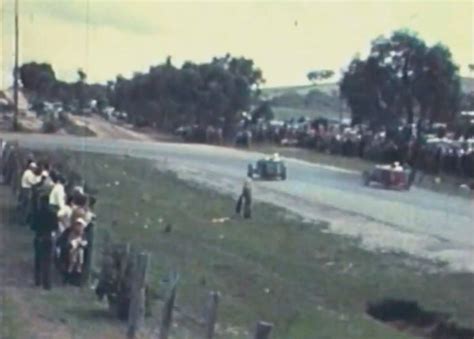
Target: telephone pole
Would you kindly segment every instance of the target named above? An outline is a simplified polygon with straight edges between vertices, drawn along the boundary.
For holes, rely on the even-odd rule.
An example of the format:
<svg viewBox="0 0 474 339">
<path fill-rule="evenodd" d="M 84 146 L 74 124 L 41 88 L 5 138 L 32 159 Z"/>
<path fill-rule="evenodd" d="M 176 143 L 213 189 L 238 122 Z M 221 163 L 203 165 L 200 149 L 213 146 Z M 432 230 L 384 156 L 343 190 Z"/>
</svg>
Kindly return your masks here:
<svg viewBox="0 0 474 339">
<path fill-rule="evenodd" d="M 17 130 L 18 128 L 18 76 L 19 71 L 18 67 L 19 51 L 19 33 L 18 6 L 19 8 L 18 1 L 20 0 L 15 0 L 15 50 L 14 69 L 13 73 L 14 77 L 14 109 L 13 126 L 13 130 Z"/>
</svg>

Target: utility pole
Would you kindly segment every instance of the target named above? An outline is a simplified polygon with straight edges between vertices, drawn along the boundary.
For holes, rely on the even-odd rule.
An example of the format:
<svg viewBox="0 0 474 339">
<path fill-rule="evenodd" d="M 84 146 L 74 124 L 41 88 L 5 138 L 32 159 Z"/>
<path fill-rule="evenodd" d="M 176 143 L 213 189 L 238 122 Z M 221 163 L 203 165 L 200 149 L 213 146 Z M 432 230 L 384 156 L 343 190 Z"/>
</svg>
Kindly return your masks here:
<svg viewBox="0 0 474 339">
<path fill-rule="evenodd" d="M 340 93 L 339 94 L 339 121 L 342 126 L 343 117 L 344 103 L 344 102 L 342 97 Z"/>
<path fill-rule="evenodd" d="M 20 0 L 15 0 L 15 52 L 14 69 L 13 74 L 14 72 L 14 109 L 13 126 L 13 130 L 18 130 L 18 76 L 19 71 L 18 67 L 19 51 L 19 33 L 18 10 L 18 6 L 19 8 L 18 1 Z"/>
</svg>

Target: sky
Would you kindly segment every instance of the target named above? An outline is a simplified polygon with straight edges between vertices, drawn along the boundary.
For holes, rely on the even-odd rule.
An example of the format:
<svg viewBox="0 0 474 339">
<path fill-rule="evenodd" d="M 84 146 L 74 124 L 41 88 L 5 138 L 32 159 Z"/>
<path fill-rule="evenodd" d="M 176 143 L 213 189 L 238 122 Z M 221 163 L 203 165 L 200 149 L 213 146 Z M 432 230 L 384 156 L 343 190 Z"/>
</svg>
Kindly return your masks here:
<svg viewBox="0 0 474 339">
<path fill-rule="evenodd" d="M 407 28 L 418 33 L 428 44 L 441 42 L 450 48 L 454 60 L 460 67 L 462 75 L 469 75 L 467 65 L 474 62 L 474 1 L 449 0 L 445 1 L 398 0 L 372 1 L 242 1 L 186 2 L 171 1 L 81 0 L 19 0 L 20 24 L 20 63 L 32 61 L 52 63 L 59 79 L 74 82 L 77 78 L 77 69 L 82 68 L 87 73 L 89 82 L 103 82 L 114 79 L 119 74 L 128 77 L 134 73 L 146 71 L 149 67 L 164 62 L 167 56 L 171 56 L 174 64 L 180 66 L 183 61 L 205 62 L 228 53 L 253 59 L 264 75 L 268 87 L 307 84 L 306 72 L 316 69 L 333 69 L 338 75 L 357 53 L 366 54 L 372 40 L 380 35 L 388 35 L 396 29 Z M 13 0 L 0 0 L 0 53 L 0 88 L 10 87 L 14 52 Z"/>
</svg>

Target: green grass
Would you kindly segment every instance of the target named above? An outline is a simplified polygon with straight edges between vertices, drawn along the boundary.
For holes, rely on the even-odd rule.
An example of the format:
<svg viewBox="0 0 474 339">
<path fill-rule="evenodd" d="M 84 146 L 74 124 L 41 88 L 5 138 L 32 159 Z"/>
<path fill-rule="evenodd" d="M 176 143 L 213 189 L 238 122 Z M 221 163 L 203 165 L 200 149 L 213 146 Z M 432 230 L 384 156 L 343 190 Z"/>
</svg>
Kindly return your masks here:
<svg viewBox="0 0 474 339">
<path fill-rule="evenodd" d="M 428 274 L 422 268 L 430 265 L 399 254 L 373 253 L 360 249 L 356 240 L 323 233 L 324 225 L 309 224 L 281 210 L 265 204 L 257 204 L 254 218 L 250 221 L 234 220 L 224 224 L 213 224 L 210 219 L 231 215 L 234 205 L 233 199 L 179 180 L 172 174 L 158 172 L 149 162 L 138 160 L 127 160 L 95 155 L 75 155 L 68 160 L 100 190 L 98 208 L 99 212 L 98 239 L 99 243 L 109 235 L 117 241 L 131 242 L 133 246 L 150 251 L 152 255 L 150 278 L 153 285 L 158 286 L 160 279 L 172 269 L 181 272 L 178 302 L 186 311 L 198 315 L 202 314 L 202 305 L 209 290 L 218 290 L 223 294 L 218 317 L 222 328 L 237 326 L 241 331 L 239 335 L 221 334 L 222 338 L 242 338 L 244 330 L 251 331 L 257 320 L 271 321 L 276 325 L 274 338 L 352 338 L 406 338 L 407 336 L 368 318 L 364 313 L 366 301 L 385 297 L 417 299 L 424 307 L 451 312 L 461 323 L 470 324 L 474 316 L 474 303 L 473 276 L 469 274 Z M 162 232 L 166 224 L 172 224 L 172 232 L 168 234 Z"/>
<path fill-rule="evenodd" d="M 470 274 L 427 273 L 432 264 L 395 253 L 373 253 L 360 249 L 357 241 L 323 232 L 327 224 L 304 223 L 299 217 L 266 204 L 256 204 L 254 219 L 247 221 L 236 219 L 223 224 L 211 223 L 212 218 L 230 216 L 235 203 L 231 198 L 180 180 L 173 174 L 159 172 L 150 161 L 99 155 L 72 153 L 67 155 L 67 163 L 77 169 L 98 191 L 98 220 L 96 237 L 98 249 L 109 239 L 121 242 L 130 242 L 134 247 L 151 252 L 150 282 L 157 289 L 160 285 L 160 280 L 172 270 L 180 272 L 181 278 L 178 289 L 178 304 L 185 313 L 200 317 L 209 290 L 219 290 L 222 294 L 219 312 L 219 338 L 248 338 L 258 319 L 275 323 L 274 338 L 296 339 L 315 338 L 409 338 L 410 336 L 370 319 L 364 314 L 366 302 L 384 297 L 416 299 L 426 308 L 449 312 L 462 324 L 471 325 L 474 317 L 473 290 L 474 277 Z M 90 337 L 92 333 L 101 338 L 113 338 L 115 333 L 125 333 L 125 326 L 112 318 L 104 306 L 96 301 L 93 292 L 88 289 L 58 288 L 49 293 L 38 293 L 37 289 L 25 288 L 23 298 L 29 302 L 32 309 L 53 321 L 62 323 L 77 337 Z M 31 262 L 31 232 L 14 225 L 7 229 L 12 234 L 9 250 L 21 264 Z M 185 338 L 183 327 L 174 328 L 175 338 Z M 8 329 L 14 333 L 18 327 L 10 316 Z M 162 232 L 167 224 L 173 225 L 170 233 Z M 26 320 L 20 330 L 29 328 Z"/>
<path fill-rule="evenodd" d="M 0 338 L 11 339 L 21 339 L 26 337 L 24 329 L 21 327 L 23 326 L 21 318 L 19 315 L 19 311 L 16 305 L 9 295 L 3 295 L 1 299 L 0 310 Z"/>
<path fill-rule="evenodd" d="M 273 98 L 292 93 L 300 95 L 301 99 L 297 102 L 280 99 L 272 104 L 272 108 L 275 114 L 276 119 L 298 118 L 302 116 L 311 118 L 322 117 L 333 119 L 339 119 L 340 115 L 340 100 L 338 96 L 334 96 L 333 92 L 338 88 L 337 84 L 322 84 L 318 85 L 308 85 L 288 87 L 267 88 L 262 90 L 263 96 L 267 98 Z M 304 96 L 313 91 L 310 102 L 305 102 Z M 349 116 L 349 113 L 346 109 L 343 113 L 344 118 Z"/>
<path fill-rule="evenodd" d="M 286 86 L 263 88 L 262 91 L 262 95 L 273 96 L 280 95 L 289 92 L 295 92 L 299 94 L 304 95 L 310 91 L 316 89 L 331 95 L 334 91 L 339 89 L 339 85 L 335 82 L 336 83 L 325 83 L 314 85 L 313 84 L 294 86 Z M 463 92 L 467 93 L 474 91 L 474 77 L 461 77 L 461 83 Z"/>
<path fill-rule="evenodd" d="M 337 83 L 325 83 L 321 84 L 314 85 L 312 84 L 296 86 L 291 86 L 271 87 L 262 89 L 262 93 L 263 95 L 272 97 L 284 94 L 288 92 L 293 92 L 297 93 L 301 95 L 305 95 L 309 92 L 313 90 L 318 90 L 332 96 L 333 91 L 338 91 L 339 87 Z"/>
<path fill-rule="evenodd" d="M 114 339 L 125 332 L 125 325 L 114 319 L 109 313 L 106 305 L 98 302 L 93 293 L 87 286 L 82 289 L 62 287 L 59 278 L 55 275 L 53 289 L 47 292 L 39 288 L 33 287 L 33 274 L 32 270 L 33 256 L 32 246 L 33 234 L 28 228 L 15 223 L 14 212 L 14 201 L 9 188 L 0 186 L 0 275 L 0 316 L 0 338 L 5 339 L 46 338 L 91 338 Z"/>
</svg>

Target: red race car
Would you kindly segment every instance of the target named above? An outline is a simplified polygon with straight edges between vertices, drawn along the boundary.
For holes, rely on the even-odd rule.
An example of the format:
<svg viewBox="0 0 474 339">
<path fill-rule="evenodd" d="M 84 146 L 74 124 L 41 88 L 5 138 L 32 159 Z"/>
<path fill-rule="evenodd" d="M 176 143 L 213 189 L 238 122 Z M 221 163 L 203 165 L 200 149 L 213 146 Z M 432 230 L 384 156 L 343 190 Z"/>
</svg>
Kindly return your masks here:
<svg viewBox="0 0 474 339">
<path fill-rule="evenodd" d="M 369 171 L 364 171 L 362 175 L 363 182 L 365 186 L 369 186 L 373 184 L 383 187 L 387 189 L 410 190 L 410 170 L 401 166 L 397 163 L 389 165 L 376 165 Z"/>
</svg>

